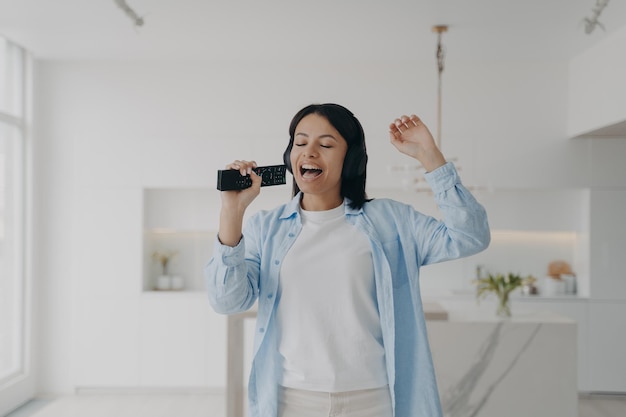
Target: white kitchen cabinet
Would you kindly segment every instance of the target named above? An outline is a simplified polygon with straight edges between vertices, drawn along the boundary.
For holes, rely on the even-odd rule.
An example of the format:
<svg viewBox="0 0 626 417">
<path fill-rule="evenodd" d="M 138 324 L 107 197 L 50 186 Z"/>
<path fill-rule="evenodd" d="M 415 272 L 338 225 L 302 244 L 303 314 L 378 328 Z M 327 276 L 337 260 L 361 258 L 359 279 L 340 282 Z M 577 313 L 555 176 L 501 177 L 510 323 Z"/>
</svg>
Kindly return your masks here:
<svg viewBox="0 0 626 417">
<path fill-rule="evenodd" d="M 613 302 L 591 301 L 589 305 L 589 344 L 590 384 L 592 391 L 603 392 L 615 392 L 626 393 L 626 362 L 623 357 L 626 352 L 626 302 Z"/>
<path fill-rule="evenodd" d="M 626 300 L 626 266 L 624 252 L 626 245 L 626 222 L 624 218 L 626 211 L 626 189 L 592 189 L 590 202 L 591 206 L 590 244 L 591 274 L 591 294 L 592 299 L 609 300 Z"/>
<path fill-rule="evenodd" d="M 165 294 L 156 293 L 143 295 L 139 301 L 139 372 L 139 386 L 150 387 L 219 387 L 225 385 L 225 362 L 214 359 L 226 356 L 226 318 L 214 313 L 208 304 L 206 296 L 202 293 L 191 293 Z"/>
<path fill-rule="evenodd" d="M 99 387 L 136 387 L 139 382 L 139 363 L 137 359 L 142 355 L 139 346 L 139 333 L 138 306 L 136 298 L 108 297 L 100 298 L 85 298 L 75 306 L 80 313 L 74 315 L 73 328 L 76 336 L 73 343 L 72 370 L 68 367 L 67 371 L 73 371 L 73 382 L 76 389 Z"/>
</svg>

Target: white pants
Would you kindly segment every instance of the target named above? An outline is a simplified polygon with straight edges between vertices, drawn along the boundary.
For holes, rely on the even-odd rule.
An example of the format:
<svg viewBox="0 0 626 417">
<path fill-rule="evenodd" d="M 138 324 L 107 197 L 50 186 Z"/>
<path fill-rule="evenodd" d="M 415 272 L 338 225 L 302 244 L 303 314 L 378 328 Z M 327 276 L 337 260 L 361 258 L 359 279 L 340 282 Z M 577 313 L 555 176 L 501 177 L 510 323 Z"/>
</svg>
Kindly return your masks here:
<svg viewBox="0 0 626 417">
<path fill-rule="evenodd" d="M 386 386 L 382 388 L 333 393 L 308 391 L 283 387 L 279 387 L 279 417 L 392 417 L 392 408 L 389 388 Z"/>
</svg>

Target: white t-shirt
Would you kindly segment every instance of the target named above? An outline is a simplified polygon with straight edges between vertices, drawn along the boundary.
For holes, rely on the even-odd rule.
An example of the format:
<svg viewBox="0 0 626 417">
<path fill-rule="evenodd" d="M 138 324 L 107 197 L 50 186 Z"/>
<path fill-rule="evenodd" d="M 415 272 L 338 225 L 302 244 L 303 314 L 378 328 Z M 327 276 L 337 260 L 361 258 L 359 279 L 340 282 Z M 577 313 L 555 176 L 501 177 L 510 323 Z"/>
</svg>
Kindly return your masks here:
<svg viewBox="0 0 626 417">
<path fill-rule="evenodd" d="M 287 254 L 281 267 L 279 290 L 280 297 L 276 313 L 283 373 L 281 385 L 292 388 L 329 392 L 337 392 L 376 388 L 388 385 L 380 321 L 376 298 L 371 247 L 366 235 L 345 220 L 344 205 L 334 209 L 326 211 L 301 211 L 303 227 L 300 234 Z"/>
</svg>

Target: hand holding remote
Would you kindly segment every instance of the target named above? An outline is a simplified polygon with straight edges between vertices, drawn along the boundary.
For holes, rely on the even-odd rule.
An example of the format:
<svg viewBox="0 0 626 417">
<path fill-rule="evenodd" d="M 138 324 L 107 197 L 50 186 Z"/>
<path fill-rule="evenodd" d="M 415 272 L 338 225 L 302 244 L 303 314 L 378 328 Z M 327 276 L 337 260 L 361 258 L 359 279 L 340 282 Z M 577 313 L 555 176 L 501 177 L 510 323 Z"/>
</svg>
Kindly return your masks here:
<svg viewBox="0 0 626 417">
<path fill-rule="evenodd" d="M 224 170 L 218 170 L 217 181 L 217 189 L 221 191 L 241 190 L 249 187 L 253 184 L 247 169 L 244 175 L 241 170 L 235 169 L 228 169 Z M 286 183 L 286 165 L 274 165 L 270 166 L 253 167 L 251 171 L 258 175 L 262 178 L 261 186 L 281 185 Z"/>
<path fill-rule="evenodd" d="M 263 179 L 252 170 L 257 167 L 256 161 L 249 161 L 237 160 L 232 163 L 227 165 L 225 169 L 232 170 L 238 170 L 242 176 L 249 175 L 252 185 L 244 189 L 221 192 L 222 205 L 220 215 L 220 223 L 218 237 L 222 244 L 234 247 L 239 243 L 242 235 L 242 231 L 243 217 L 246 209 L 259 194 L 262 180 Z"/>
</svg>

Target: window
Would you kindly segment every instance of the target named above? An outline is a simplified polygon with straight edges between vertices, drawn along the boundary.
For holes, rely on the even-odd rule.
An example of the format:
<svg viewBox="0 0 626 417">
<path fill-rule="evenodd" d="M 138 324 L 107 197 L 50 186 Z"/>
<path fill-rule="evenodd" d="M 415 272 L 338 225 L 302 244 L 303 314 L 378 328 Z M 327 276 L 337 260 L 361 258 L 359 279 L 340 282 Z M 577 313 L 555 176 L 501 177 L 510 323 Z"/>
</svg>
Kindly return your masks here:
<svg viewBox="0 0 626 417">
<path fill-rule="evenodd" d="M 23 50 L 10 42 L 0 37 L 0 386 L 17 374 L 23 373 L 25 344 L 24 336 L 26 328 L 25 315 L 26 298 L 25 291 L 24 256 L 25 212 L 24 150 L 25 146 L 24 96 L 25 88 L 25 55 Z"/>
</svg>

